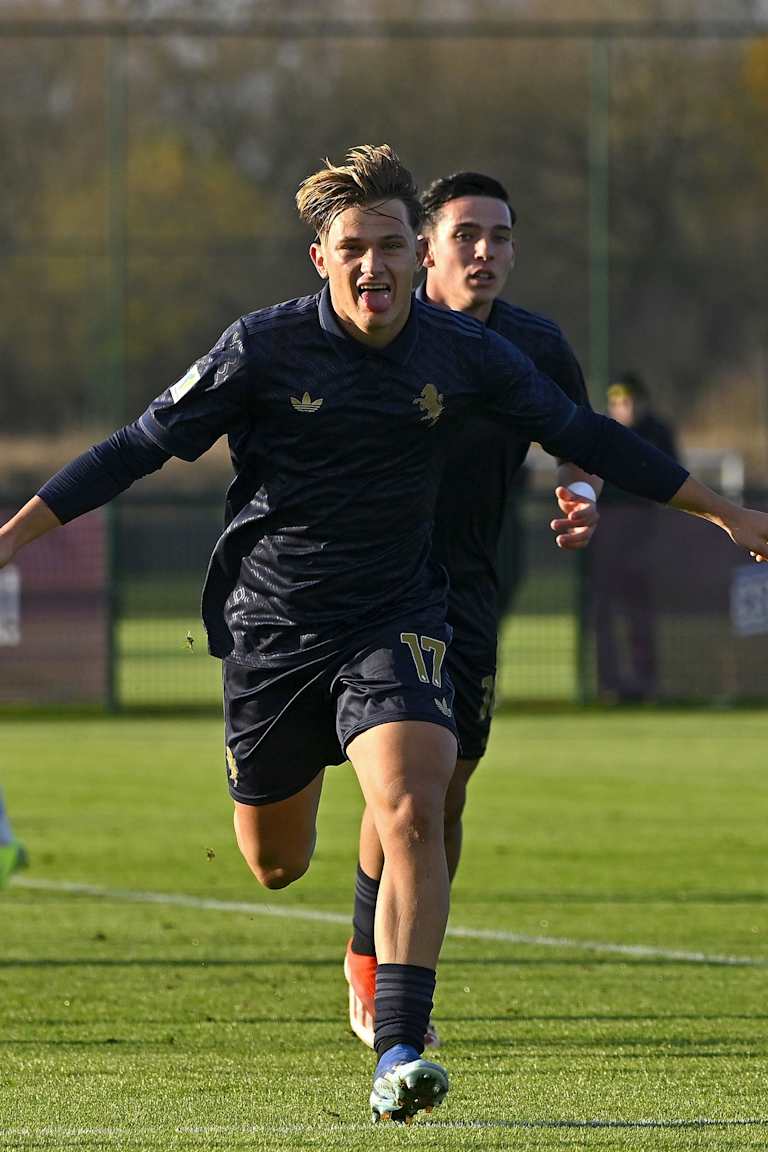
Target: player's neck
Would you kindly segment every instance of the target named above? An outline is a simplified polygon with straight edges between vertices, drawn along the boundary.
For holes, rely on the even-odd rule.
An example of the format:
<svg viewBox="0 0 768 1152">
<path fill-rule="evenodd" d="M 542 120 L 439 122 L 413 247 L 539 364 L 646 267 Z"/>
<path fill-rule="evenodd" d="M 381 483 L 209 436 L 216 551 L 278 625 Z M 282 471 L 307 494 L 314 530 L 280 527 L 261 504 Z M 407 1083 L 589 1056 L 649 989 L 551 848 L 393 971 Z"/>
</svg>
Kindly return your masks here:
<svg viewBox="0 0 768 1152">
<path fill-rule="evenodd" d="M 492 300 L 480 302 L 476 305 L 462 306 L 458 302 L 452 303 L 450 299 L 432 287 L 427 279 L 424 290 L 426 299 L 434 305 L 455 311 L 459 311 L 476 319 L 483 323 L 487 323 L 491 313 L 494 301 Z"/>
</svg>

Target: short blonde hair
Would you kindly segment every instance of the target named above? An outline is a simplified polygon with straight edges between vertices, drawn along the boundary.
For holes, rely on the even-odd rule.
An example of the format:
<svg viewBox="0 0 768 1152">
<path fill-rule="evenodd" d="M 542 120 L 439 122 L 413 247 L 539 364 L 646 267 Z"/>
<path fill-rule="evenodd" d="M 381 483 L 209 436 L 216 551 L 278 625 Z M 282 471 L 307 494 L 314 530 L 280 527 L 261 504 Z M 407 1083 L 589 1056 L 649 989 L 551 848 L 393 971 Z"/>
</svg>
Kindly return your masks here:
<svg viewBox="0 0 768 1152">
<path fill-rule="evenodd" d="M 300 219 L 312 228 L 318 237 L 324 238 L 336 217 L 348 208 L 364 206 L 391 199 L 400 199 L 406 208 L 411 226 L 417 232 L 423 216 L 417 187 L 412 175 L 389 145 L 362 145 L 349 150 L 342 165 L 334 165 L 326 158 L 324 167 L 305 179 L 300 185 L 296 195 L 296 203 Z"/>
</svg>

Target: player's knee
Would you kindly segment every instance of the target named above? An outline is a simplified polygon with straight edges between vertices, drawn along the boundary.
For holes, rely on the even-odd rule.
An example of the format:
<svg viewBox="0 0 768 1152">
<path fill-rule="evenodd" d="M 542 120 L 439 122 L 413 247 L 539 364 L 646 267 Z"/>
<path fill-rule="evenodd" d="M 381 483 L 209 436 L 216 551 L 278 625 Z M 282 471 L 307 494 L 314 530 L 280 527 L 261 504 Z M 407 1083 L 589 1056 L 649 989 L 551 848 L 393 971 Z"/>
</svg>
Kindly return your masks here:
<svg viewBox="0 0 768 1152">
<path fill-rule="evenodd" d="M 243 851 L 243 855 L 251 871 L 262 886 L 270 890 L 276 890 L 284 888 L 301 878 L 308 870 L 312 854 L 299 854 L 294 857 L 287 857 L 282 854 L 279 858 L 265 851 L 251 850 Z"/>
<path fill-rule="evenodd" d="M 270 890 L 277 890 L 287 887 L 302 877 L 309 868 L 309 859 L 301 863 L 281 864 L 263 864 L 259 862 L 249 862 L 249 866 L 261 885 Z"/>
<path fill-rule="evenodd" d="M 425 842 L 442 835 L 444 804 L 443 796 L 436 790 L 432 789 L 425 791 L 417 791 L 400 794 L 388 803 L 385 818 L 389 840 L 409 847 Z"/>
</svg>

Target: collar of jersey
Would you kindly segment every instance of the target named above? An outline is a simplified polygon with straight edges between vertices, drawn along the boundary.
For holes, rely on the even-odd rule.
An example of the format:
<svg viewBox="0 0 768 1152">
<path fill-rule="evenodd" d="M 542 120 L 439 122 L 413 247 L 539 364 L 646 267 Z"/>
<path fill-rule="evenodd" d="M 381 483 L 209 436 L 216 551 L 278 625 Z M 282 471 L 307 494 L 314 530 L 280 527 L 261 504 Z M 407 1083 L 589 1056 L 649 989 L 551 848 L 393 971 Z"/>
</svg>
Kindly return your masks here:
<svg viewBox="0 0 768 1152">
<path fill-rule="evenodd" d="M 320 293 L 318 309 L 320 325 L 340 355 L 346 359 L 355 358 L 361 359 L 370 356 L 382 357 L 403 364 L 409 359 L 415 348 L 418 338 L 418 325 L 417 308 L 412 306 L 405 326 L 394 340 L 383 348 L 372 348 L 350 337 L 341 326 L 332 306 L 329 286 L 327 283 Z"/>
</svg>

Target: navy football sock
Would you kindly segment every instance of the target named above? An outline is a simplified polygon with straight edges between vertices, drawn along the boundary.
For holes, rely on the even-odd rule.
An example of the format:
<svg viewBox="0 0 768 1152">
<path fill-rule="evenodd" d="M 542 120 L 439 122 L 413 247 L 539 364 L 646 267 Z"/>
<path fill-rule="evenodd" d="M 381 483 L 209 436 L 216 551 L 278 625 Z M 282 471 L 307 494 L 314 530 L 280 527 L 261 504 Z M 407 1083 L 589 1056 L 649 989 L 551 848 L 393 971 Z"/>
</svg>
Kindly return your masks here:
<svg viewBox="0 0 768 1152">
<path fill-rule="evenodd" d="M 355 897 L 354 901 L 352 951 L 359 955 L 375 956 L 374 927 L 376 904 L 380 881 L 367 876 L 358 862 L 355 889 Z"/>
<path fill-rule="evenodd" d="M 436 977 L 435 971 L 421 966 L 402 964 L 379 964 L 376 976 L 374 1047 L 379 1058 L 392 1047 L 399 1044 L 411 1046 L 421 1053 L 424 1047 L 424 1037 L 432 1009 Z"/>
</svg>

